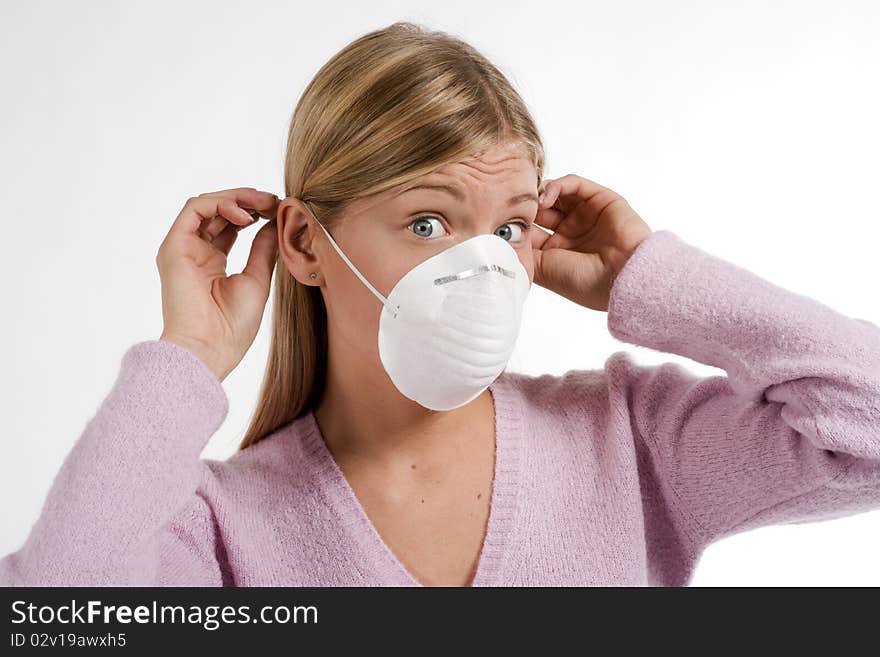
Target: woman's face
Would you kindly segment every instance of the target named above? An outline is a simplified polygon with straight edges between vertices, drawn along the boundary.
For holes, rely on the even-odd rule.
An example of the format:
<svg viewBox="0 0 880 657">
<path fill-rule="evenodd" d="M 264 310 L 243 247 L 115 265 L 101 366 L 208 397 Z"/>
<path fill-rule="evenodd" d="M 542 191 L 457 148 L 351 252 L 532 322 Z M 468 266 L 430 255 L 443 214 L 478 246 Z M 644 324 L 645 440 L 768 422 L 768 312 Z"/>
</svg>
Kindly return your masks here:
<svg viewBox="0 0 880 657">
<path fill-rule="evenodd" d="M 530 233 L 540 229 L 532 225 L 538 210 L 536 169 L 522 147 L 503 145 L 489 150 L 480 157 L 447 165 L 411 183 L 417 186 L 448 186 L 452 190 L 420 188 L 402 191 L 403 186 L 351 203 L 330 232 L 340 248 L 364 276 L 386 298 L 394 285 L 411 269 L 430 257 L 474 236 L 494 233 L 506 240 L 518 255 L 531 280 L 534 274 Z M 382 304 L 345 264 L 313 219 L 306 217 L 309 222 L 310 256 L 302 257 L 284 243 L 281 250 L 291 272 L 305 285 L 321 285 L 332 333 L 358 354 L 370 357 L 381 369 L 376 338 Z M 308 278 L 311 271 L 319 273 L 317 280 Z"/>
</svg>

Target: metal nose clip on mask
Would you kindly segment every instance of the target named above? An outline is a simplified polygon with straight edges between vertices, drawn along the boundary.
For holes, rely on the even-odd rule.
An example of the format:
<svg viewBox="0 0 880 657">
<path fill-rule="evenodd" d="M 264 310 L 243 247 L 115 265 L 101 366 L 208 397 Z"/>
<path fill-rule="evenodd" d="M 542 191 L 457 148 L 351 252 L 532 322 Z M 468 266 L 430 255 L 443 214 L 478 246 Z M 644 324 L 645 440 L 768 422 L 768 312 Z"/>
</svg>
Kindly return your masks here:
<svg viewBox="0 0 880 657">
<path fill-rule="evenodd" d="M 315 219 L 345 263 L 384 306 L 379 322 L 378 349 L 381 361 L 392 382 L 404 396 L 431 410 L 450 410 L 467 404 L 484 391 L 503 371 L 512 353 L 520 328 L 523 304 L 531 286 L 527 273 L 513 248 L 497 234 L 483 234 L 463 241 L 425 260 L 407 272 L 394 286 L 386 298 L 365 278 L 343 252 L 323 225 Z"/>
</svg>

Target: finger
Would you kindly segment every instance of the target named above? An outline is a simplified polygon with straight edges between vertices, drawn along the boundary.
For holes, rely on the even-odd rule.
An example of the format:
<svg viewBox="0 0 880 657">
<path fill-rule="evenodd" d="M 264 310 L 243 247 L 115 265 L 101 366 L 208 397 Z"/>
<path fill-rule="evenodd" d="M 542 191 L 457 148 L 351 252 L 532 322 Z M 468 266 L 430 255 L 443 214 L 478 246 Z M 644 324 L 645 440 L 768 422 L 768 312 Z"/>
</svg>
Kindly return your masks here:
<svg viewBox="0 0 880 657">
<path fill-rule="evenodd" d="M 535 219 L 535 223 L 551 230 L 555 230 L 559 223 L 564 218 L 565 213 L 554 207 L 560 191 L 561 187 L 552 180 L 545 180 L 539 192 L 539 204 L 537 213 Z"/>
<path fill-rule="evenodd" d="M 225 255 L 228 256 L 231 249 L 237 238 L 238 234 L 242 227 L 228 222 L 225 226 L 211 243 L 212 246 Z"/>
<path fill-rule="evenodd" d="M 540 250 L 548 238 L 553 234 L 541 228 L 535 228 L 534 225 L 531 231 L 531 248 Z"/>
<path fill-rule="evenodd" d="M 221 214 L 210 219 L 204 220 L 201 223 L 200 228 L 197 232 L 202 238 L 211 243 L 227 226 L 236 225 L 231 223 Z"/>
<path fill-rule="evenodd" d="M 244 229 L 253 224 L 242 225 L 231 223 L 224 215 L 219 215 L 209 220 L 203 221 L 199 233 L 206 241 L 211 242 L 221 234 L 221 232 L 230 227 L 237 231 Z M 247 212 L 253 222 L 260 218 L 259 211 L 242 208 Z"/>
<path fill-rule="evenodd" d="M 263 190 L 258 190 L 252 187 L 239 187 L 241 188 L 236 188 L 220 190 L 199 194 L 199 197 L 230 196 L 239 193 L 251 193 L 255 192 L 261 195 L 267 195 L 276 199 L 278 198 L 276 194 Z"/>
<path fill-rule="evenodd" d="M 548 207 L 553 207 L 566 213 L 582 202 L 588 201 L 597 194 L 611 190 L 593 181 L 574 174 L 568 174 L 562 177 L 547 182 L 545 195 Z M 553 203 L 548 202 L 553 198 Z"/>
<path fill-rule="evenodd" d="M 223 219 L 225 226 L 220 230 L 219 234 L 211 240 L 207 240 L 212 248 L 228 257 L 229 253 L 237 238 L 239 232 L 245 227 L 235 224 L 230 223 Z"/>
<path fill-rule="evenodd" d="M 169 230 L 169 237 L 178 238 L 196 235 L 201 237 L 202 227 L 207 227 L 215 217 L 221 217 L 233 223 L 243 226 L 253 224 L 253 216 L 237 205 L 236 201 L 225 197 L 194 197 L 187 200 L 183 208 Z M 214 222 L 214 228 L 219 224 L 223 222 Z"/>
<path fill-rule="evenodd" d="M 560 223 L 566 215 L 566 213 L 554 208 L 547 207 L 538 210 L 534 223 L 547 229 L 555 231 Z"/>
<path fill-rule="evenodd" d="M 277 222 L 271 221 L 261 227 L 254 238 L 246 265 L 241 274 L 250 276 L 257 280 L 267 290 L 269 289 L 273 268 L 275 264 L 278 250 L 277 245 Z"/>
<path fill-rule="evenodd" d="M 269 219 L 274 219 L 276 216 L 276 211 L 280 201 L 279 197 L 273 193 L 267 191 L 257 190 L 251 187 L 245 188 L 237 188 L 233 190 L 222 190 L 200 194 L 199 197 L 231 197 L 230 192 L 252 194 L 255 201 L 254 203 L 240 202 L 237 204 L 246 210 L 253 209 L 260 216 Z"/>
<path fill-rule="evenodd" d="M 230 194 L 192 197 L 187 200 L 169 231 L 169 235 L 178 237 L 196 235 L 205 220 L 210 220 L 219 215 L 234 223 L 244 226 L 252 224 L 252 217 L 243 207 L 255 209 L 261 213 L 266 212 L 274 216 L 277 203 L 272 195 L 252 189 L 230 190 Z"/>
<path fill-rule="evenodd" d="M 578 303 L 597 303 L 597 299 L 592 298 L 592 282 L 601 280 L 607 270 L 598 254 L 584 254 L 562 249 L 534 251 L 534 277 L 533 282 Z"/>
</svg>

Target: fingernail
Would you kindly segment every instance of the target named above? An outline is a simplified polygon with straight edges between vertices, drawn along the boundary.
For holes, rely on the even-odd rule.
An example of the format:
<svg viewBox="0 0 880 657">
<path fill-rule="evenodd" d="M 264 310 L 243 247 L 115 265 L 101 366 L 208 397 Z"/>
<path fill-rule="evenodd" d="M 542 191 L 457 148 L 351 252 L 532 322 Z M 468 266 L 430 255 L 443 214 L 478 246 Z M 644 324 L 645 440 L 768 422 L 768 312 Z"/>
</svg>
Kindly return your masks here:
<svg viewBox="0 0 880 657">
<path fill-rule="evenodd" d="M 255 217 L 253 216 L 248 212 L 239 206 L 237 209 L 240 215 L 241 216 L 251 222 L 255 220 Z"/>
</svg>

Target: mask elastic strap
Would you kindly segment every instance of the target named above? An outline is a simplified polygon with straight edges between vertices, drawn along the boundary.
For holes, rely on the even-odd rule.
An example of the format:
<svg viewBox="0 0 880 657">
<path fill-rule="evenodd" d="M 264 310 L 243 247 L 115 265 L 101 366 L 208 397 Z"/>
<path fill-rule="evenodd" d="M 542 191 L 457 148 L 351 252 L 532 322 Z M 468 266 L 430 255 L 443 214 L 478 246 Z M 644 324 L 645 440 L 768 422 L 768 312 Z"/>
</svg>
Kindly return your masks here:
<svg viewBox="0 0 880 657">
<path fill-rule="evenodd" d="M 341 258 L 345 261 L 348 266 L 372 293 L 378 298 L 394 317 L 397 317 L 399 306 L 395 306 L 387 299 L 364 277 L 350 260 L 339 247 L 324 225 L 314 216 L 314 214 L 309 207 L 310 213 L 317 223 L 322 229 L 330 242 Z"/>
</svg>

